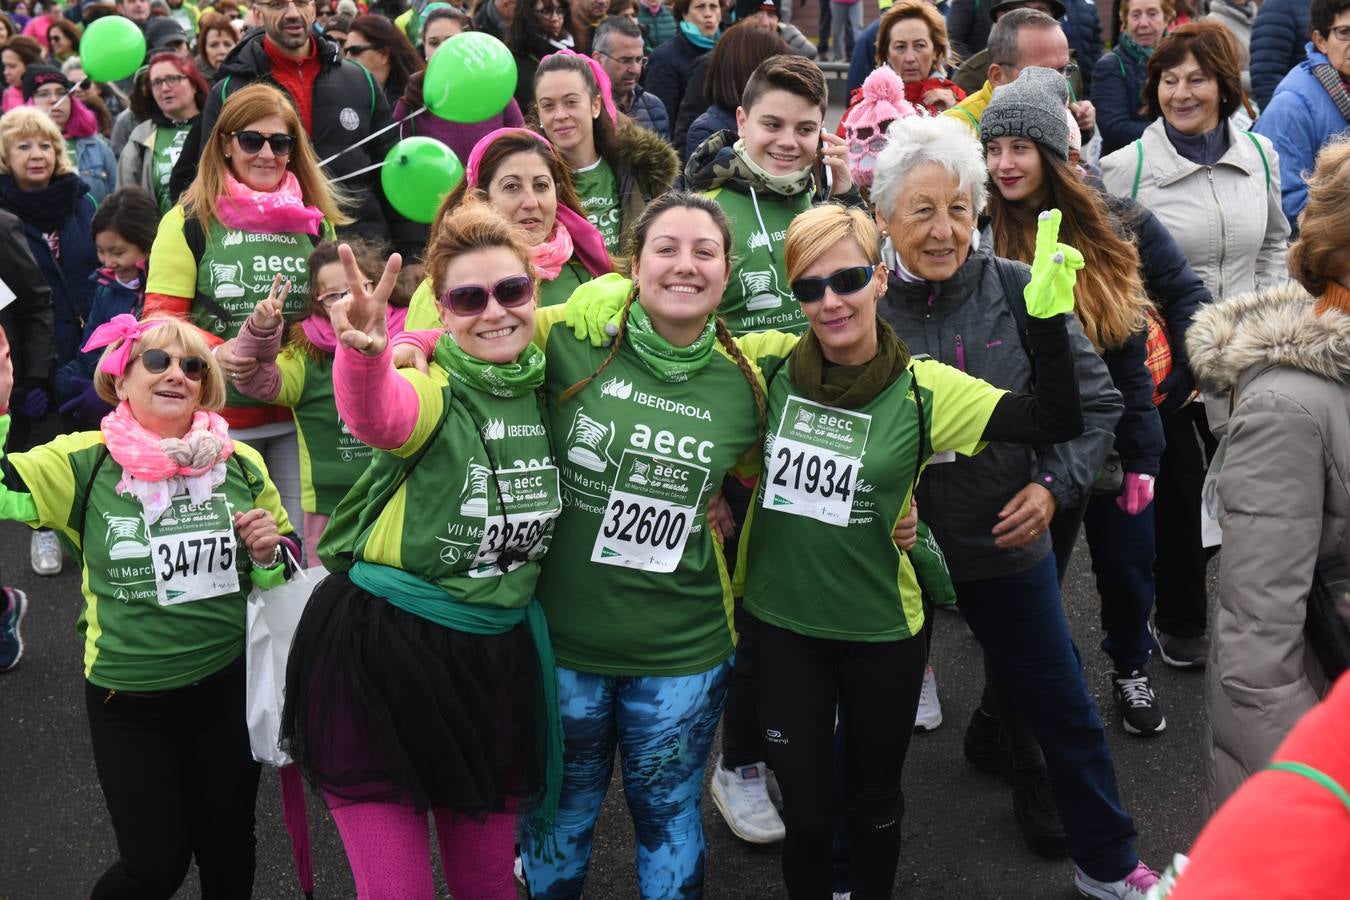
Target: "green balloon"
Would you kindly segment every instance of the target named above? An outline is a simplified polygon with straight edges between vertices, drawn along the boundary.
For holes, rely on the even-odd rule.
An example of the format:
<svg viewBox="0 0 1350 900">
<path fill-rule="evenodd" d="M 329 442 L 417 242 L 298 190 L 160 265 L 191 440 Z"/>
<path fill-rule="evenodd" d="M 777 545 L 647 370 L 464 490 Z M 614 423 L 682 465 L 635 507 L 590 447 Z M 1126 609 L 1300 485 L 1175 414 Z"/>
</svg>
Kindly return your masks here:
<svg viewBox="0 0 1350 900">
<path fill-rule="evenodd" d="M 401 141 L 390 150 L 381 171 L 381 183 L 386 197 L 395 210 L 413 221 L 428 224 L 432 222 L 441 202 L 464 178 L 464 168 L 455 153 L 443 143 L 431 137 L 409 137 Z"/>
<path fill-rule="evenodd" d="M 121 16 L 106 16 L 96 20 L 85 29 L 80 41 L 80 57 L 85 74 L 92 81 L 98 83 L 114 82 L 132 75 L 143 63 L 146 53 L 146 42 L 141 29 L 129 19 Z"/>
<path fill-rule="evenodd" d="M 500 40 L 483 32 L 464 32 L 452 37 L 439 48 L 426 68 L 423 93 L 425 103 L 436 116 L 449 121 L 461 123 L 478 123 L 500 114 L 512 98 L 517 86 L 517 71 L 514 56 Z"/>
</svg>

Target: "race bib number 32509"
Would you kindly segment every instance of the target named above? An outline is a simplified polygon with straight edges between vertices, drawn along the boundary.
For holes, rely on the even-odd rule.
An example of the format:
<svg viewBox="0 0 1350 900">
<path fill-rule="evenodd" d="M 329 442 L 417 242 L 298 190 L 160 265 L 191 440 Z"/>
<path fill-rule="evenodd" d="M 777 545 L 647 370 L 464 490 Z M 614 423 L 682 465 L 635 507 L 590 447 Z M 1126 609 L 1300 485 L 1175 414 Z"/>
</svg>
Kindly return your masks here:
<svg viewBox="0 0 1350 900">
<path fill-rule="evenodd" d="M 813 519 L 845 528 L 849 522 L 871 420 L 869 415 L 822 405 L 799 397 L 789 397 L 775 435 L 764 475 L 765 488 L 763 507 Z"/>
<path fill-rule="evenodd" d="M 710 474 L 708 469 L 679 460 L 625 449 L 593 548 L 591 560 L 601 564 L 631 567 L 653 572 L 672 572 L 677 568 L 697 515 L 701 498 Z"/>
</svg>

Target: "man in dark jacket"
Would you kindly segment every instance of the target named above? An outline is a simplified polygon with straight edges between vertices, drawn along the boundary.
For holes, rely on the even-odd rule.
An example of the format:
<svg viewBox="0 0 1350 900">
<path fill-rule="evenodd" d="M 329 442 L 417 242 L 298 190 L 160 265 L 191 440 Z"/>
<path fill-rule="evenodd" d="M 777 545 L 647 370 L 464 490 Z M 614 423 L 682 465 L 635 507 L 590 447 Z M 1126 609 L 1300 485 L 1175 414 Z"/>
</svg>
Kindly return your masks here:
<svg viewBox="0 0 1350 900">
<path fill-rule="evenodd" d="M 4 287 L 0 287 L 0 326 L 8 336 L 13 368 L 12 412 L 16 413 L 12 422 L 8 447 L 11 451 L 26 449 L 29 418 L 22 414 L 22 409 L 34 391 L 50 392 L 55 360 L 53 299 L 47 280 L 30 251 L 22 223 L 14 214 L 0 208 L 0 266 Z"/>
<path fill-rule="evenodd" d="M 1250 45 L 1250 73 L 1253 99 L 1262 110 L 1268 105 L 1277 86 L 1289 72 L 1305 59 L 1305 46 L 1310 38 L 1310 0 L 1265 0 L 1253 23 Z"/>
<path fill-rule="evenodd" d="M 1004 14 L 1014 9 L 1028 7 L 1040 9 L 1059 20 L 1074 56 L 1082 83 L 1081 95 L 1076 99 L 1084 99 L 1090 96 L 1092 69 L 1104 48 L 1100 23 L 1095 5 L 1088 0 L 981 0 L 953 0 L 948 32 L 953 49 L 963 60 L 969 60 L 986 49 L 993 23 Z M 988 64 L 980 60 L 975 63 L 981 72 Z"/>
<path fill-rule="evenodd" d="M 611 16 L 603 19 L 592 35 L 592 55 L 601 65 L 610 79 L 612 97 L 618 109 L 633 119 L 635 123 L 669 141 L 671 137 L 669 114 L 659 97 L 644 90 L 638 81 L 645 67 L 644 41 L 641 29 L 630 17 Z"/>
<path fill-rule="evenodd" d="M 264 29 L 247 34 L 221 65 L 200 117 L 189 134 L 169 184 L 174 200 L 194 179 L 203 141 L 209 136 L 226 99 L 236 91 L 258 81 L 276 87 L 290 98 L 321 162 L 326 160 L 390 124 L 390 109 L 383 90 L 363 67 L 342 57 L 340 47 L 311 32 L 316 9 L 312 0 L 299 7 L 291 0 L 277 7 L 278 0 L 254 4 Z M 408 259 L 417 257 L 425 241 L 425 228 L 394 213 L 378 186 L 378 172 L 350 175 L 383 159 L 397 141 L 397 131 L 393 129 L 332 160 L 323 169 L 357 204 L 348 211 L 355 221 L 339 233 L 391 244 Z"/>
</svg>

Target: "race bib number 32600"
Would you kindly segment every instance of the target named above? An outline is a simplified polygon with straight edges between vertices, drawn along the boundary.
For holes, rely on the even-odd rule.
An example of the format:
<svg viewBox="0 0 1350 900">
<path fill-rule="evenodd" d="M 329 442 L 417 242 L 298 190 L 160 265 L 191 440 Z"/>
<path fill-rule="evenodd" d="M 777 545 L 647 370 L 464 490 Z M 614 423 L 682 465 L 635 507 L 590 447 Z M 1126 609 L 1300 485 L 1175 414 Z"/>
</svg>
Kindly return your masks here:
<svg viewBox="0 0 1350 900">
<path fill-rule="evenodd" d="M 148 526 L 158 602 L 162 605 L 172 605 L 233 594 L 239 591 L 238 573 L 235 567 L 237 550 L 231 510 L 223 494 L 214 494 L 201 504 L 193 504 L 186 495 L 175 498 L 169 507 L 154 524 Z"/>
<path fill-rule="evenodd" d="M 870 415 L 823 405 L 798 397 L 789 397 L 775 435 L 764 475 L 764 507 L 842 527 L 848 526 L 871 421 Z"/>
<path fill-rule="evenodd" d="M 630 567 L 652 572 L 672 572 L 677 568 L 696 518 L 702 496 L 710 474 L 708 469 L 683 461 L 625 449 L 593 548 L 591 562 Z"/>
</svg>

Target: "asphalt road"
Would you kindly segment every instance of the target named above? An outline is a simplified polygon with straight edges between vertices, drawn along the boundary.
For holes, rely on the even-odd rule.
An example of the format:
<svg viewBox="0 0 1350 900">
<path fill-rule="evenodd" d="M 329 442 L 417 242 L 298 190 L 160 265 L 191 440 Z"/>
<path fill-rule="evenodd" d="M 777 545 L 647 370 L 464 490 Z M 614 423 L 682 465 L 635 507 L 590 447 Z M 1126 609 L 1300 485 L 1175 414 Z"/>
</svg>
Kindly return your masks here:
<svg viewBox="0 0 1350 900">
<path fill-rule="evenodd" d="M 27 647 L 21 664 L 0 681 L 0 899 L 17 900 L 83 897 L 117 853 L 95 774 L 82 702 L 81 646 L 73 627 L 79 608 L 78 573 L 69 562 L 60 577 L 39 579 L 28 566 L 28 530 L 14 523 L 0 524 L 0 572 L 30 595 L 30 609 L 24 628 Z M 982 672 L 978 648 L 958 613 L 939 612 L 934 657 L 945 721 L 935 733 L 915 737 L 906 765 L 904 842 L 896 895 L 911 898 L 1049 898 L 1063 900 L 1074 897 L 1071 863 L 1039 860 L 1024 849 L 1012 815 L 1009 789 L 996 779 L 967 767 L 961 753 L 961 735 L 978 698 Z M 1097 600 L 1083 545 L 1079 548 L 1066 587 L 1066 606 L 1094 694 L 1105 714 L 1124 801 L 1136 818 L 1141 856 L 1157 867 L 1191 843 L 1200 826 L 1204 774 L 1202 677 L 1153 665 L 1153 676 L 1167 714 L 1166 733 L 1148 741 L 1125 734 L 1112 708 L 1105 659 L 1098 649 Z M 704 819 L 708 838 L 707 897 L 713 900 L 783 897 L 778 848 L 746 845 L 732 836 L 705 795 Z M 599 826 L 588 884 L 590 898 L 635 898 L 631 830 L 619 787 L 612 788 Z M 258 865 L 256 898 L 299 897 L 280 809 L 275 773 L 265 770 L 257 808 Z M 354 897 L 353 882 L 334 828 L 321 806 L 311 802 L 311 823 L 318 898 Z M 178 897 L 199 897 L 193 873 Z"/>
</svg>

